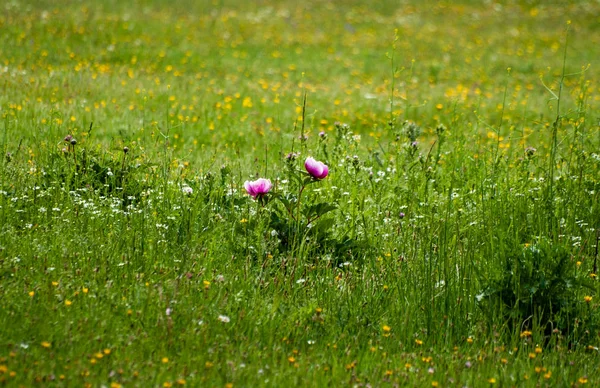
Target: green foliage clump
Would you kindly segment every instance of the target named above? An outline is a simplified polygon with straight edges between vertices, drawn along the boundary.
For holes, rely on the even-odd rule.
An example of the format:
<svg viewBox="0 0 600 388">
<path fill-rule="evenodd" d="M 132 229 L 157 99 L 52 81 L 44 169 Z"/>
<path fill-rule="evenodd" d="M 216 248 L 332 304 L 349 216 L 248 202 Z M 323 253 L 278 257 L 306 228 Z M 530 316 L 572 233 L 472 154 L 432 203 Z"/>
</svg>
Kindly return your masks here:
<svg viewBox="0 0 600 388">
<path fill-rule="evenodd" d="M 559 332 L 573 344 L 584 343 L 597 332 L 599 322 L 590 312 L 588 303 L 584 299 L 584 295 L 596 293 L 593 282 L 585 271 L 582 271 L 571 253 L 563 247 L 543 239 L 538 242 L 524 247 L 517 245 L 513 251 L 504 257 L 502 266 L 498 272 L 491 274 L 491 279 L 484 283 L 483 291 L 477 297 L 480 305 L 489 316 L 499 313 L 504 320 L 507 330 L 517 335 L 524 331 L 541 331 L 548 337 Z M 495 319 L 490 318 L 491 323 Z"/>
</svg>

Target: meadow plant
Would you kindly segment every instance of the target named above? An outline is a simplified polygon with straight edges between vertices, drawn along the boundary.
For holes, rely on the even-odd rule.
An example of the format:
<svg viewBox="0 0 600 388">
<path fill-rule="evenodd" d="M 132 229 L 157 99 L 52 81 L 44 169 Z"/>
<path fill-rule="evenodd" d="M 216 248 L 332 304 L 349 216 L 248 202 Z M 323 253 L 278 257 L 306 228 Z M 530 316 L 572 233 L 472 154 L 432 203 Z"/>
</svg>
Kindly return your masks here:
<svg viewBox="0 0 600 388">
<path fill-rule="evenodd" d="M 271 190 L 272 186 L 271 181 L 263 178 L 259 178 L 258 180 L 254 181 L 247 181 L 243 184 L 248 194 L 255 198 L 264 196 Z"/>
<path fill-rule="evenodd" d="M 425 6 L 419 2 L 268 2 L 257 8 L 252 2 L 145 1 L 143 8 L 112 0 L 92 2 L 35 0 L 2 2 L 0 16 L 0 63 L 0 301 L 0 386 L 432 386 L 598 386 L 598 349 L 600 345 L 598 250 L 600 236 L 600 141 L 597 112 L 600 108 L 598 60 L 600 6 L 593 2 L 446 2 Z M 571 18 L 568 49 L 560 24 Z"/>
<path fill-rule="evenodd" d="M 327 176 L 329 171 L 327 166 L 323 162 L 317 161 L 312 157 L 308 157 L 305 162 L 304 166 L 309 175 L 315 179 L 319 180 L 323 179 Z"/>
</svg>

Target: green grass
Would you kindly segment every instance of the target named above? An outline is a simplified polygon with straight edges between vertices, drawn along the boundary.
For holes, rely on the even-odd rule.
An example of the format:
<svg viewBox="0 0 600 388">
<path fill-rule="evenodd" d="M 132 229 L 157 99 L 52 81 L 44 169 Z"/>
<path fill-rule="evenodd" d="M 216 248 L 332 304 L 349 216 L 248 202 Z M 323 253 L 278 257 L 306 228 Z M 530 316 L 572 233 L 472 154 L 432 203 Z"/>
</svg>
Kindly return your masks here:
<svg viewBox="0 0 600 388">
<path fill-rule="evenodd" d="M 600 323 L 597 266 L 600 231 L 600 55 L 600 5 L 593 2 L 507 2 L 503 5 L 464 1 L 423 5 L 419 2 L 260 2 L 260 6 L 231 1 L 136 2 L 10 1 L 0 6 L 0 146 L 0 386 L 285 386 L 330 386 L 573 386 L 599 384 Z M 318 182 L 307 177 L 302 164 L 308 155 L 329 165 L 329 175 Z M 244 181 L 268 177 L 274 189 L 256 201 L 244 191 Z"/>
</svg>

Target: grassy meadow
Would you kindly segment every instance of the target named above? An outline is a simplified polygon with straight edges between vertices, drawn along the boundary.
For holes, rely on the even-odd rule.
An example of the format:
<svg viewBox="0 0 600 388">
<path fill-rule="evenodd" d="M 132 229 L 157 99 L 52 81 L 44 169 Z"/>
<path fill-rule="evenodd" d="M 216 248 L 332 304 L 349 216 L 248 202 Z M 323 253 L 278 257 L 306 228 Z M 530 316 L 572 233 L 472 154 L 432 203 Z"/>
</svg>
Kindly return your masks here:
<svg viewBox="0 0 600 388">
<path fill-rule="evenodd" d="M 0 8 L 0 386 L 113 387 L 408 386 L 423 387 L 600 386 L 600 286 L 597 279 L 600 230 L 600 3 L 596 1 L 357 1 L 144 1 L 6 0 Z M 244 182 L 266 178 L 273 184 L 267 194 L 249 195 Z M 303 166 L 309 156 L 328 165 L 328 172 L 315 179 Z"/>
</svg>

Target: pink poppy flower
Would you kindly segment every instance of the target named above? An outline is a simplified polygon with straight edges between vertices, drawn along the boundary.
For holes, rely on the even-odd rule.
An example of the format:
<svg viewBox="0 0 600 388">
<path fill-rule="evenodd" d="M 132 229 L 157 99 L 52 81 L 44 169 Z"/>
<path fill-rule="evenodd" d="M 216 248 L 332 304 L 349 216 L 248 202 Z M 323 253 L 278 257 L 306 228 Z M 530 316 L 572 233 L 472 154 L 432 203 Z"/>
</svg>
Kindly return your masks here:
<svg viewBox="0 0 600 388">
<path fill-rule="evenodd" d="M 328 166 L 323 163 L 324 162 L 316 161 L 313 157 L 308 157 L 305 162 L 305 167 L 307 171 L 313 178 L 317 179 L 321 179 L 325 178 L 328 174 Z"/>
<path fill-rule="evenodd" d="M 248 194 L 255 198 L 262 196 L 268 193 L 272 187 L 271 181 L 267 179 L 261 178 L 255 181 L 247 181 L 243 184 Z"/>
</svg>

